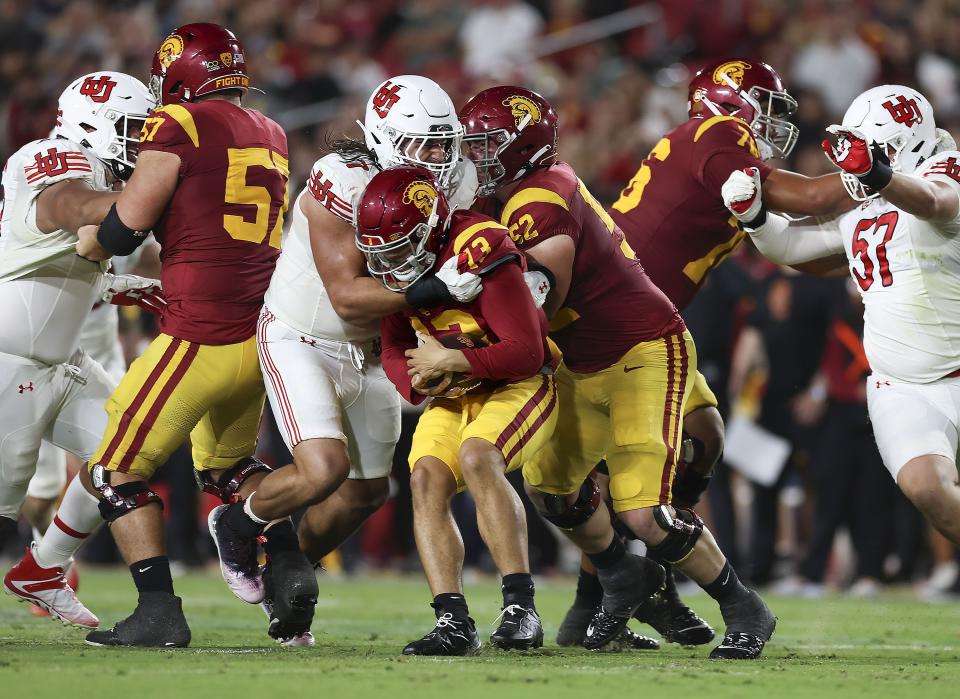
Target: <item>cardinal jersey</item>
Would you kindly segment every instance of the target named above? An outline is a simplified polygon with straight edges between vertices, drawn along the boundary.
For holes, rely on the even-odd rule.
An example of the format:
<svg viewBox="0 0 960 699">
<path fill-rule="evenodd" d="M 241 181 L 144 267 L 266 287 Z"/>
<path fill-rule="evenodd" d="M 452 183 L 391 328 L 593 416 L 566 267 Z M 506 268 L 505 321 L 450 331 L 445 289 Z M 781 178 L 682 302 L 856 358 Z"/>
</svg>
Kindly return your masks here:
<svg viewBox="0 0 960 699">
<path fill-rule="evenodd" d="M 484 276 L 483 290 L 475 300 L 455 305 L 413 309 L 383 318 L 381 325 L 384 366 L 388 375 L 407 400 L 418 403 L 424 398 L 411 390 L 404 350 L 417 346 L 416 333 L 438 337 L 463 333 L 482 339 L 488 346 L 477 348 L 462 348 L 475 376 L 492 380 L 485 385 L 488 390 L 503 383 L 531 378 L 544 364 L 553 365 L 553 359 L 546 340 L 547 322 L 544 313 L 535 307 L 522 279 L 523 259 L 505 228 L 485 215 L 465 210 L 458 210 L 453 214 L 444 248 L 438 256 L 435 265 L 440 266 L 451 257 L 459 256 L 461 272 L 473 271 Z"/>
<path fill-rule="evenodd" d="M 568 234 L 576 244 L 571 285 L 563 306 L 551 321 L 550 334 L 562 352 L 565 364 L 573 371 L 580 373 L 596 372 L 609 367 L 639 343 L 682 332 L 684 325 L 672 303 L 654 284 L 644 271 L 619 228 L 566 163 L 559 162 L 528 175 L 498 213 L 500 220 L 520 249 L 530 248 L 550 237 Z M 493 207 L 492 199 L 483 206 Z"/>
<path fill-rule="evenodd" d="M 75 253 L 76 235 L 68 231 L 41 232 L 36 224 L 37 200 L 42 191 L 53 184 L 72 179 L 81 180 L 94 190 L 109 191 L 106 167 L 86 149 L 65 139 L 45 139 L 27 144 L 11 156 L 4 169 L 2 180 L 4 198 L 0 223 L 0 352 L 34 360 L 46 364 L 58 364 L 66 361 L 77 348 L 83 323 L 96 297 L 97 285 L 101 277 L 101 265 L 79 258 Z"/>
<path fill-rule="evenodd" d="M 851 277 L 858 285 L 864 300 L 864 348 L 873 372 L 901 381 L 921 384 L 937 381 L 960 369 L 960 216 L 948 222 L 925 221 L 903 211 L 881 198 L 875 198 L 828 224 L 838 232 L 848 259 Z M 949 183 L 960 194 L 960 152 L 950 151 L 937 154 L 927 160 L 915 174 L 925 178 Z"/>
<path fill-rule="evenodd" d="M 346 161 L 339 154 L 330 153 L 317 161 L 314 165 L 307 185 L 294 202 L 291 227 L 284 240 L 282 252 L 265 298 L 265 305 L 279 320 L 296 330 L 317 337 L 350 342 L 365 342 L 377 336 L 380 322 L 355 323 L 344 320 L 336 314 L 314 262 L 307 220 L 299 207 L 302 197 L 312 197 L 334 215 L 353 225 L 355 211 L 365 187 L 379 170 L 371 161 L 363 159 Z M 461 160 L 451 181 L 448 196 L 452 210 L 470 207 L 474 201 L 477 185 L 476 169 L 470 161 Z"/>
<path fill-rule="evenodd" d="M 180 181 L 165 213 L 154 232 L 162 247 L 162 284 L 168 304 L 161 321 L 161 332 L 181 339 L 211 345 L 226 345 L 253 337 L 262 302 L 279 254 L 283 219 L 287 206 L 288 155 L 286 134 L 277 124 L 260 113 L 220 99 L 160 107 L 147 119 L 141 135 L 141 151 L 159 150 L 180 156 Z"/>
<path fill-rule="evenodd" d="M 746 235 L 740 225 L 722 203 L 721 188 L 731 171 L 756 166 L 764 180 L 772 169 L 760 159 L 756 142 L 747 124 L 741 120 L 731 116 L 714 116 L 709 118 L 693 118 L 666 134 L 650 152 L 633 178 L 610 209 L 610 215 L 623 232 L 649 276 L 680 310 L 684 309 L 696 294 L 709 272 L 738 246 Z"/>
</svg>

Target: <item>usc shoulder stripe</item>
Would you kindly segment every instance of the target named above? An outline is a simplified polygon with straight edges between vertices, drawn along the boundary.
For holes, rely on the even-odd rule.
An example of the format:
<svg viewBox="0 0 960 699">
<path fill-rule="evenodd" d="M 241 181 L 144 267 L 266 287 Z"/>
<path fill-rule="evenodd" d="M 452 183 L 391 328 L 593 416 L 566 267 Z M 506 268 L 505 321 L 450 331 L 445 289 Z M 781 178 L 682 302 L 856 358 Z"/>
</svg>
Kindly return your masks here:
<svg viewBox="0 0 960 699">
<path fill-rule="evenodd" d="M 565 199 L 556 192 L 544 188 L 530 187 L 516 192 L 509 200 L 501 213 L 500 221 L 502 225 L 508 226 L 515 212 L 526 205 L 536 203 L 545 203 L 557 205 L 569 212 L 569 206 Z"/>
</svg>

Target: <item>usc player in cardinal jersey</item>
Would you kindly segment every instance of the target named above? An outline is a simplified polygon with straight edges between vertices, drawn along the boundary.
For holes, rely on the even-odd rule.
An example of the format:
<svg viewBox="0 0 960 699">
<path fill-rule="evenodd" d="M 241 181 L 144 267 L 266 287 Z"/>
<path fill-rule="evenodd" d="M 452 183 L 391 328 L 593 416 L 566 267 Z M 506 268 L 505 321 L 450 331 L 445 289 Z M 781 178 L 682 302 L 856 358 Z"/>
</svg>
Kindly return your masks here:
<svg viewBox="0 0 960 699">
<path fill-rule="evenodd" d="M 564 364 L 558 369 L 559 417 L 553 440 L 523 466 L 528 494 L 547 519 L 563 529 L 597 567 L 603 590 L 602 604 L 586 628 L 583 646 L 599 649 L 618 636 L 644 600 L 663 585 L 666 573 L 655 560 L 677 565 L 718 601 L 727 627 L 723 643 L 711 652 L 712 658 L 758 658 L 775 627 L 775 618 L 758 594 L 743 586 L 699 517 L 691 510 L 674 509 L 669 502 L 680 442 L 681 419 L 696 369 L 696 349 L 673 303 L 653 284 L 615 223 L 567 164 L 557 160 L 558 118 L 550 104 L 539 95 L 520 87 L 500 86 L 479 93 L 459 111 L 469 154 L 477 166 L 486 211 L 495 213 L 521 249 L 548 270 L 554 281 L 544 307 L 551 317 L 551 336 L 564 354 Z M 613 530 L 608 510 L 589 474 L 604 457 L 609 467 L 612 505 L 621 526 L 647 544 L 648 558 L 633 557 Z"/>
<path fill-rule="evenodd" d="M 248 496 L 254 487 L 250 476 L 270 470 L 253 456 L 265 394 L 258 361 L 255 334 L 256 322 L 279 252 L 283 219 L 287 206 L 288 153 L 286 136 L 280 126 L 257 111 L 240 106 L 249 84 L 245 55 L 234 34 L 215 24 L 201 23 L 181 26 L 163 41 L 154 57 L 150 87 L 161 106 L 146 120 L 140 139 L 140 169 L 135 172 L 100 227 L 82 230 L 77 253 L 95 259 L 132 253 L 152 228 L 161 247 L 161 277 L 170 301 L 160 319 L 160 335 L 131 367 L 107 403 L 108 423 L 102 442 L 89 462 L 93 493 L 136 582 L 140 600 L 133 614 L 109 630 L 92 632 L 86 639 L 92 645 L 186 646 L 191 633 L 172 585 L 163 534 L 162 502 L 146 481 L 189 436 L 199 481 L 219 489 L 224 498 Z M 256 560 L 256 542 L 236 536 L 230 541 L 216 538 L 224 573 L 248 602 L 259 602 L 264 596 Z M 287 520 L 273 527 L 267 545 L 269 555 L 288 554 L 302 558 L 292 526 Z"/>
</svg>

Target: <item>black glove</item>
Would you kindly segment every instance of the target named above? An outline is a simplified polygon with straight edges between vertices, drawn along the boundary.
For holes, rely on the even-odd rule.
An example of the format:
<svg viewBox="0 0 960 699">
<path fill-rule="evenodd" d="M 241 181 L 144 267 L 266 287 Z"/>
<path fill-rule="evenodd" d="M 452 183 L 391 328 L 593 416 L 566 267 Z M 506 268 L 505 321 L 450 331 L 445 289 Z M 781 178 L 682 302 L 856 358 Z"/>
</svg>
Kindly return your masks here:
<svg viewBox="0 0 960 699">
<path fill-rule="evenodd" d="M 404 293 L 407 304 L 414 308 L 427 308 L 438 305 L 457 304 L 456 300 L 442 281 L 431 273 L 421 278 L 405 289 Z"/>
</svg>

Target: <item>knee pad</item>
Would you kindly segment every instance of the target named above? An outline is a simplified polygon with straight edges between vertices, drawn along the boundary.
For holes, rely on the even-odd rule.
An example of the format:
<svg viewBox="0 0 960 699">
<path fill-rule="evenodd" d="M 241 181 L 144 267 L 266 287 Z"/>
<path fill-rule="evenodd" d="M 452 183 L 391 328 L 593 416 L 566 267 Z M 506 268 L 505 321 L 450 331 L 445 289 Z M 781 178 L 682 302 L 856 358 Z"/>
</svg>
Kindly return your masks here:
<svg viewBox="0 0 960 699">
<path fill-rule="evenodd" d="M 199 488 L 204 492 L 214 495 L 226 504 L 231 504 L 244 499 L 238 493 L 241 486 L 248 478 L 257 473 L 274 471 L 272 467 L 254 457 L 248 457 L 238 461 L 226 470 L 217 479 L 208 471 L 202 471 L 194 470 L 194 478 Z"/>
<path fill-rule="evenodd" d="M 654 508 L 654 518 L 659 527 L 666 532 L 666 538 L 655 546 L 647 546 L 647 556 L 655 560 L 673 564 L 681 563 L 689 556 L 703 531 L 704 522 L 692 509 L 676 508 L 675 515 L 671 515 L 669 507 L 661 505 Z"/>
<path fill-rule="evenodd" d="M 110 472 L 104 469 L 102 465 L 97 464 L 91 469 L 92 484 L 99 494 L 99 510 L 102 517 L 108 524 L 136 509 L 143 507 L 152 503 L 158 503 L 163 510 L 163 503 L 158 494 L 151 490 L 146 482 L 140 481 L 124 483 L 114 486 L 110 484 Z"/>
<path fill-rule="evenodd" d="M 581 487 L 576 500 L 572 504 L 568 502 L 568 496 L 548 494 L 544 496 L 542 514 L 545 519 L 561 529 L 568 530 L 587 522 L 600 505 L 601 499 L 599 488 L 592 474 L 586 478 Z"/>
</svg>

